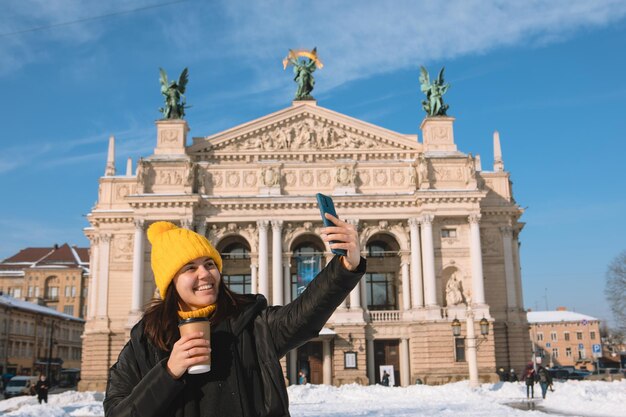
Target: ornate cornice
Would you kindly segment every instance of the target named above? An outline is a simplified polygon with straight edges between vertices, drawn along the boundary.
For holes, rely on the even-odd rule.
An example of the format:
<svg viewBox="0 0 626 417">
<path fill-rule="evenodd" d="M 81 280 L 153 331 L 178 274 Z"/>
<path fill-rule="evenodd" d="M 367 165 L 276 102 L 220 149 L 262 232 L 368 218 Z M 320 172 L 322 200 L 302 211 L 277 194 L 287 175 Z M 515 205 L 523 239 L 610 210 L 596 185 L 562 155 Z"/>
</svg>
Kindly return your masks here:
<svg viewBox="0 0 626 417">
<path fill-rule="evenodd" d="M 132 209 L 150 208 L 191 208 L 201 202 L 201 197 L 196 194 L 165 195 L 153 194 L 144 194 L 140 195 L 130 195 L 125 199 Z"/>
</svg>

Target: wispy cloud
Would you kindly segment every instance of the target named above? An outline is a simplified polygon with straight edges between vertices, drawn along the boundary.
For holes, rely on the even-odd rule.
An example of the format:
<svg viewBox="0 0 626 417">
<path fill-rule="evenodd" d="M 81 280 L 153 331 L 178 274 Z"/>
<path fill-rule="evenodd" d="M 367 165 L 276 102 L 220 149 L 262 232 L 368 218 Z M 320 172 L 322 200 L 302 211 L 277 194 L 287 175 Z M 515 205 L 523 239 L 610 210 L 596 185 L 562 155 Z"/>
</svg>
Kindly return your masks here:
<svg viewBox="0 0 626 417">
<path fill-rule="evenodd" d="M 0 175 L 5 174 L 28 165 L 35 170 L 45 170 L 61 166 L 66 166 L 95 161 L 101 162 L 104 169 L 108 146 L 109 135 L 105 133 L 71 139 L 48 140 L 48 142 L 15 146 L 3 150 L 3 154 L 0 158 Z M 121 156 L 140 155 L 152 150 L 154 146 L 154 128 L 131 128 L 115 132 L 116 142 L 116 155 Z M 24 143 L 33 143 L 33 141 L 25 140 Z M 118 165 L 121 161 L 118 156 Z"/>
<path fill-rule="evenodd" d="M 626 2 L 619 0 L 531 0 L 520 2 L 504 2 L 497 0 L 457 0 L 441 2 L 407 0 L 346 2 L 323 0 L 307 3 L 279 0 L 256 2 L 236 0 L 223 0 L 219 2 L 189 1 L 174 7 L 174 14 L 154 13 L 151 18 L 161 25 L 163 36 L 157 41 L 169 46 L 169 50 L 177 56 L 200 63 L 228 61 L 245 74 L 239 86 L 241 95 L 253 95 L 260 92 L 279 91 L 290 85 L 290 74 L 277 78 L 276 73 L 288 48 L 311 48 L 316 45 L 326 66 L 316 74 L 319 80 L 318 94 L 348 82 L 401 69 L 417 68 L 420 64 L 472 54 L 482 54 L 494 49 L 519 45 L 542 45 L 567 39 L 582 29 L 601 27 L 622 20 L 626 14 Z M 73 0 L 36 0 L 27 2 L 12 0 L 4 6 L 0 26 L 8 31 L 157 4 L 156 0 L 134 1 L 131 7 L 125 0 L 114 0 L 106 2 L 77 2 Z M 27 34 L 5 38 L 0 45 L 0 52 L 5 58 L 0 66 L 0 73 L 14 70 L 41 57 L 46 49 L 32 47 L 33 38 Z M 90 23 L 74 24 L 46 33 L 46 42 L 77 44 L 96 41 L 110 26 Z"/>
</svg>

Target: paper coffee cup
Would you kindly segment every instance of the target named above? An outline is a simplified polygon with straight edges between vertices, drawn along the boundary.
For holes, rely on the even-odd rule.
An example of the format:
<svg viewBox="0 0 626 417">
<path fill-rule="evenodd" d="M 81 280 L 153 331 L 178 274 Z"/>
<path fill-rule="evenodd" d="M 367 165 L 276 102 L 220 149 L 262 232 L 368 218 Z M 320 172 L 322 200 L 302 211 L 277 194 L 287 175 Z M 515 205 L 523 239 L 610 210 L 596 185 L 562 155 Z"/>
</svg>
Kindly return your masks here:
<svg viewBox="0 0 626 417">
<path fill-rule="evenodd" d="M 210 323 L 208 318 L 191 318 L 180 321 L 178 325 L 181 337 L 192 333 L 203 332 L 203 337 L 208 341 L 210 347 Z M 207 360 L 198 364 L 192 366 L 187 369 L 188 374 L 199 374 L 209 372 L 211 369 L 211 357 L 210 354 Z"/>
</svg>

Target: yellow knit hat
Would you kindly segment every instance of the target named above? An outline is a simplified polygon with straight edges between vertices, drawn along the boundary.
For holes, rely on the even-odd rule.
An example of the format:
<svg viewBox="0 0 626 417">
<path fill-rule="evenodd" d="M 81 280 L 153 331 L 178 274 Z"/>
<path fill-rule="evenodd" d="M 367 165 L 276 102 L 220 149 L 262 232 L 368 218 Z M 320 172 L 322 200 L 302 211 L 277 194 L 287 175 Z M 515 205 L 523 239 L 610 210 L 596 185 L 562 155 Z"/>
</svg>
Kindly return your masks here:
<svg viewBox="0 0 626 417">
<path fill-rule="evenodd" d="M 156 284 L 163 300 L 167 289 L 177 272 L 186 264 L 195 259 L 206 256 L 212 258 L 221 274 L 222 268 L 222 260 L 219 253 L 206 238 L 190 230 L 178 227 L 170 222 L 161 221 L 151 224 L 147 231 L 148 239 L 152 245 L 151 264 Z"/>
</svg>

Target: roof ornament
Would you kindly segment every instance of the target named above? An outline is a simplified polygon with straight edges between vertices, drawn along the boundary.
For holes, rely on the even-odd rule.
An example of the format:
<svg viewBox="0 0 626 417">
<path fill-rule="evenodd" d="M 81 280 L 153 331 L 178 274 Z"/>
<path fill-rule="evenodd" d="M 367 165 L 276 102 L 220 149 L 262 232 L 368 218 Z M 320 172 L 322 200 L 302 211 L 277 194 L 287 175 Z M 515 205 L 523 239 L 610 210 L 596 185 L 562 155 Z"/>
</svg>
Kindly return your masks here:
<svg viewBox="0 0 626 417">
<path fill-rule="evenodd" d="M 186 90 L 186 86 L 188 81 L 188 68 L 183 69 L 179 77 L 178 82 L 174 81 L 168 81 L 166 72 L 160 67 L 160 75 L 161 93 L 165 99 L 165 107 L 158 109 L 164 115 L 163 119 L 183 119 L 185 115 L 185 109 L 188 108 L 184 94 Z"/>
<path fill-rule="evenodd" d="M 318 59 L 316 47 L 312 51 L 302 50 L 292 50 L 290 49 L 288 54 L 283 60 L 283 66 L 285 70 L 289 64 L 293 65 L 294 76 L 294 80 L 298 85 L 294 100 L 315 100 L 311 93 L 314 87 L 315 81 L 312 73 L 318 68 L 323 68 L 323 63 Z"/>
<path fill-rule="evenodd" d="M 426 112 L 428 117 L 439 116 L 445 116 L 449 106 L 443 102 L 443 96 L 447 91 L 450 85 L 450 84 L 444 84 L 444 73 L 445 67 L 442 67 L 436 80 L 431 83 L 430 81 L 428 72 L 424 66 L 420 66 L 421 74 L 419 78 L 421 86 L 421 90 L 426 96 L 426 100 L 422 101 L 422 107 Z"/>
</svg>

